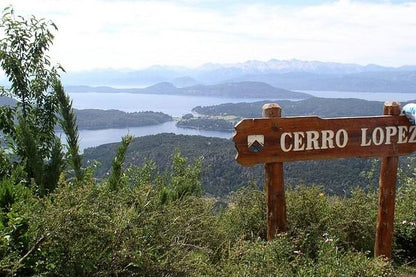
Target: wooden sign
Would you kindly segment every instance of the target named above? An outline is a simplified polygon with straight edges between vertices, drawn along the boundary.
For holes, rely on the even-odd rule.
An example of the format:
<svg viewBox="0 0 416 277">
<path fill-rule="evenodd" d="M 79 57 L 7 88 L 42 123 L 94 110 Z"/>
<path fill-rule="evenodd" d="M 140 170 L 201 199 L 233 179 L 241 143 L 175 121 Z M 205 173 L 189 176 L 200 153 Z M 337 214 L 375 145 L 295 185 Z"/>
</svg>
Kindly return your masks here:
<svg viewBox="0 0 416 277">
<path fill-rule="evenodd" d="M 393 116 L 359 117 L 325 119 L 317 117 L 281 117 L 250 119 L 244 119 L 235 126 L 236 133 L 233 138 L 238 152 L 236 161 L 245 166 L 263 163 L 337 158 L 395 156 L 409 154 L 416 150 L 416 126 L 410 124 L 408 119 L 403 115 Z"/>
<path fill-rule="evenodd" d="M 391 248 L 393 235 L 394 219 L 395 190 L 398 160 L 398 156 L 413 153 L 416 149 L 416 126 L 412 125 L 406 117 L 400 114 L 400 104 L 396 102 L 385 102 L 383 116 L 363 117 L 333 118 L 324 119 L 315 116 L 303 117 L 281 117 L 281 107 L 277 104 L 267 104 L 263 106 L 263 118 L 245 119 L 239 122 L 235 127 L 236 132 L 233 138 L 237 152 L 236 161 L 245 166 L 264 163 L 266 175 L 267 225 L 267 239 L 273 239 L 278 232 L 287 232 L 288 224 L 286 220 L 286 208 L 283 175 L 283 162 L 292 161 L 356 157 L 381 157 L 381 166 L 379 184 L 379 203 L 375 244 L 375 256 L 391 257 Z"/>
</svg>

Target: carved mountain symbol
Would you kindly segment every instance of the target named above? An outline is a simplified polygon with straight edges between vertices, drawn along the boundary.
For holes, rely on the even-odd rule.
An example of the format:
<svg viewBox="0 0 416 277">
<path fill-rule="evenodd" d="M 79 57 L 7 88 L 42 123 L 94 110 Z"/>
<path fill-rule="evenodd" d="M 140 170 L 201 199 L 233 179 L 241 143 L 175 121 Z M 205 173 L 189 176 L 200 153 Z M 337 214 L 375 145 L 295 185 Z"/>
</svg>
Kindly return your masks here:
<svg viewBox="0 0 416 277">
<path fill-rule="evenodd" d="M 251 152 L 252 152 L 256 153 L 261 151 L 264 146 L 264 136 L 262 135 L 250 135 L 247 137 L 248 147 Z"/>
</svg>

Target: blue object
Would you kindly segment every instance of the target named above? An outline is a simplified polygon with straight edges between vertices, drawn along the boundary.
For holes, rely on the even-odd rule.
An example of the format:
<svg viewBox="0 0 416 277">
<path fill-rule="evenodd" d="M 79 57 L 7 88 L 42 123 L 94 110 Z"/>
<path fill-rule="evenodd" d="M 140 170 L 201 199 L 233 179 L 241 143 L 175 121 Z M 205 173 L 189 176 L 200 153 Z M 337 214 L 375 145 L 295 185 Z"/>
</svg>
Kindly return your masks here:
<svg viewBox="0 0 416 277">
<path fill-rule="evenodd" d="M 416 103 L 409 103 L 404 106 L 402 110 L 402 113 L 406 115 L 406 116 L 412 124 L 415 124 L 416 116 Z"/>
</svg>

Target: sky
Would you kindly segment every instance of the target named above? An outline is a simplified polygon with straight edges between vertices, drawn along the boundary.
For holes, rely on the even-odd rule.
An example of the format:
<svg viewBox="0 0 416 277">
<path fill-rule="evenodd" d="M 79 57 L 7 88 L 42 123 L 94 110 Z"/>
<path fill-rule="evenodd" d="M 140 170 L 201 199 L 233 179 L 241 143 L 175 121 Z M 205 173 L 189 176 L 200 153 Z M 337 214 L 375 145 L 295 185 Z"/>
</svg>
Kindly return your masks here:
<svg viewBox="0 0 416 277">
<path fill-rule="evenodd" d="M 106 69 L 140 69 L 155 65 L 162 65 L 196 67 L 206 63 L 238 63 L 250 60 L 266 61 L 272 59 L 286 60 L 292 59 L 362 64 L 376 64 L 388 66 L 416 65 L 416 1 L 326 0 L 286 0 L 282 1 L 262 0 L 255 1 L 241 0 L 190 0 L 168 1 L 122 0 L 0 0 L 0 9 L 12 5 L 16 14 L 27 16 L 32 15 L 52 20 L 58 27 L 50 55 L 55 63 L 59 63 L 68 71 L 76 71 Z"/>
</svg>

